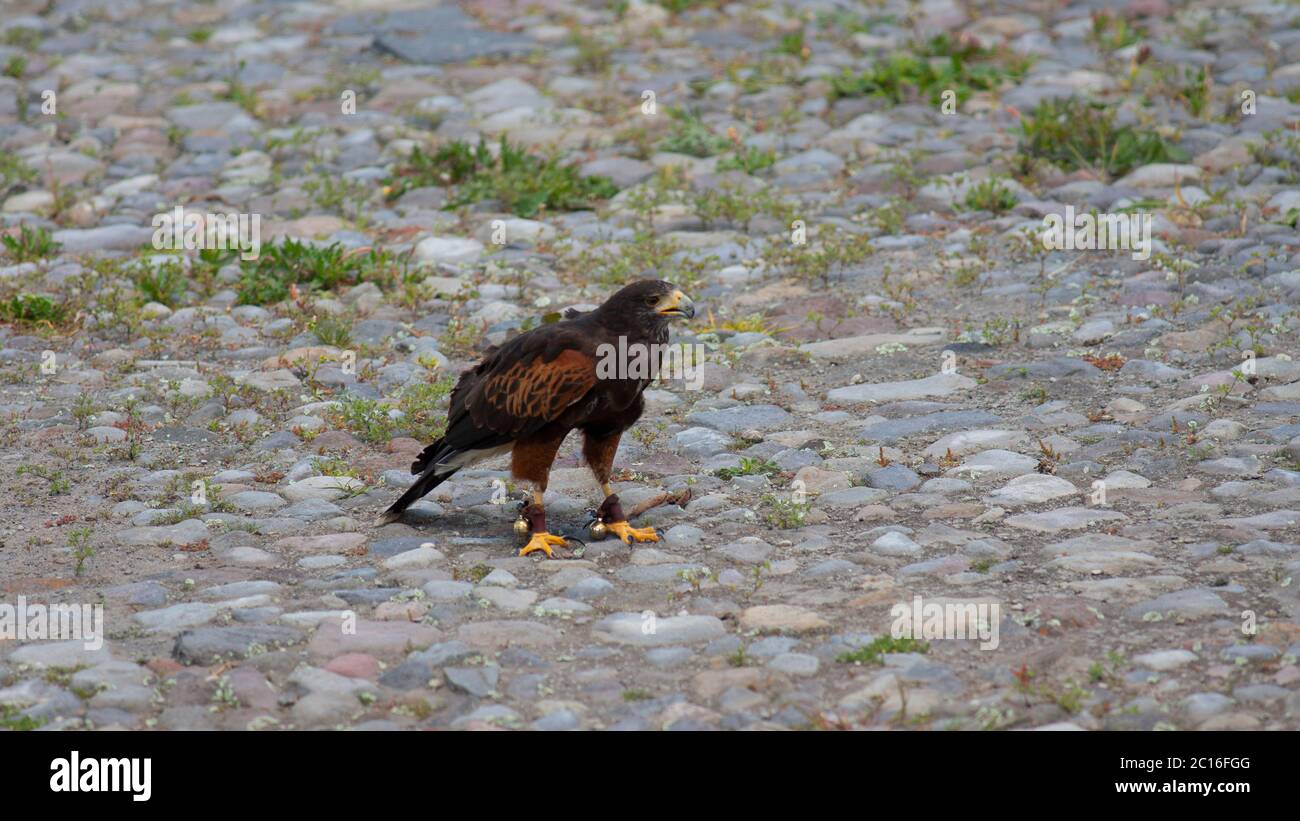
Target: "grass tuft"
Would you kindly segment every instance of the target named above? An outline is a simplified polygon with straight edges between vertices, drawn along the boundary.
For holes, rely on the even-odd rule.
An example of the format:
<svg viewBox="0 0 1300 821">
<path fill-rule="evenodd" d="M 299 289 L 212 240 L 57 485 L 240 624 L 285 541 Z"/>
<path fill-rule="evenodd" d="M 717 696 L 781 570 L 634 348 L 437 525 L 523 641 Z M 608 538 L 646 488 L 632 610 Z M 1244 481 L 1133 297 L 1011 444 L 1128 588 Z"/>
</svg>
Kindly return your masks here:
<svg viewBox="0 0 1300 821">
<path fill-rule="evenodd" d="M 1187 154 L 1154 132 L 1116 124 L 1116 110 L 1104 105 L 1073 98 L 1058 98 L 1044 101 L 1021 120 L 1019 152 L 1025 157 L 1046 160 L 1067 171 L 1086 168 L 1102 171 L 1113 177 L 1121 176 L 1144 164 L 1186 161 Z"/>
<path fill-rule="evenodd" d="M 7 256 L 16 263 L 20 263 L 36 261 L 56 255 L 61 245 L 53 239 L 50 232 L 44 228 L 33 228 L 23 225 L 17 235 L 8 234 L 0 235 L 0 242 Z"/>
<path fill-rule="evenodd" d="M 373 281 L 383 286 L 402 285 L 412 276 L 409 266 L 409 254 L 399 255 L 391 251 L 372 248 L 364 252 L 352 251 L 337 242 L 324 247 L 293 239 L 287 239 L 281 243 L 263 248 L 257 259 L 241 261 L 241 276 L 237 286 L 238 304 L 264 305 L 279 302 L 289 298 L 295 288 L 301 291 L 329 290 L 341 285 L 352 285 L 365 281 Z"/>
<path fill-rule="evenodd" d="M 905 637 L 896 639 L 891 636 L 882 636 L 875 639 L 870 643 L 850 652 L 841 653 L 836 660 L 841 663 L 868 664 L 883 664 L 882 655 L 896 653 L 926 653 L 929 648 L 928 643 Z"/>
<path fill-rule="evenodd" d="M 896 105 L 919 99 L 938 106 L 944 92 L 951 89 L 959 103 L 964 102 L 975 92 L 999 89 L 1004 82 L 1018 82 L 1029 68 L 1029 60 L 1004 50 L 987 48 L 970 39 L 954 38 L 943 33 L 923 42 L 912 44 L 910 51 L 896 52 L 858 74 L 847 68 L 838 76 L 831 79 L 831 100 L 847 97 L 881 97 Z"/>
<path fill-rule="evenodd" d="M 521 217 L 530 218 L 544 210 L 559 211 L 582 210 L 593 207 L 599 201 L 614 196 L 618 190 L 612 180 L 599 176 L 582 176 L 576 165 L 563 163 L 556 157 L 530 154 L 520 147 L 510 145 L 503 135 L 496 157 L 484 141 L 473 147 L 465 141 L 449 142 L 429 155 L 417 147 L 388 182 L 389 198 L 393 199 L 414 188 L 429 186 L 453 186 L 457 190 L 445 208 L 452 209 L 487 200 L 499 201 L 504 208 Z"/>
</svg>

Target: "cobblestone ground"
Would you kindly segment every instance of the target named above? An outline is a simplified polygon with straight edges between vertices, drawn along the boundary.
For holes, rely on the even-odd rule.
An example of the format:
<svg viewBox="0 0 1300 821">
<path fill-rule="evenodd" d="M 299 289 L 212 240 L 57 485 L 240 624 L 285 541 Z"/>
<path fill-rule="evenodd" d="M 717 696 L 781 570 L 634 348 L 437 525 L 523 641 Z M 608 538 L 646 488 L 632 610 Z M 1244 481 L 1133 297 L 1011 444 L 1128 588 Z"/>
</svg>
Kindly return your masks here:
<svg viewBox="0 0 1300 821">
<path fill-rule="evenodd" d="M 1300 712 L 1300 362 L 1295 361 L 1300 289 L 1300 5 L 1263 2 L 695 2 L 449 1 L 400 11 L 377 2 L 7 1 L 0 25 L 0 414 L 0 726 L 12 728 L 895 729 L 1296 729 Z M 553 559 L 517 556 L 515 488 L 502 457 L 456 475 L 394 525 L 372 524 L 408 483 L 412 455 L 439 433 L 449 381 L 489 345 L 646 274 L 677 282 L 701 309 L 673 338 L 703 352 L 698 368 L 650 388 L 647 414 L 620 445 L 616 492 L 664 537 L 659 543 L 573 542 Z M 584 513 L 601 500 L 570 441 L 557 460 L 547 498 L 552 527 L 585 538 Z M 41 640 L 39 604 L 102 605 L 105 641 Z M 260 256 L 223 250 L 211 225 L 229 213 L 260 239 Z M 1091 214 L 1110 220 L 1109 250 L 1087 250 Z M 968 615 L 930 632 L 944 604 Z M 928 629 L 908 633 L 913 605 Z M 209 214 L 201 237 L 184 220 Z"/>
</svg>

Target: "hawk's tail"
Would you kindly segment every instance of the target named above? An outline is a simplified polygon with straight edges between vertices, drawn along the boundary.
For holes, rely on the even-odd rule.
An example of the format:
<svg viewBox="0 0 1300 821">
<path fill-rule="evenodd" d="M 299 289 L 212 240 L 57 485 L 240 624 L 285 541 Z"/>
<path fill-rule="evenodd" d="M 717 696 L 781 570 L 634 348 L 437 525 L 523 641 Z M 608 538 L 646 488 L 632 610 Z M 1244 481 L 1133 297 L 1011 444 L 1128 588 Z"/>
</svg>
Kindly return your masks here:
<svg viewBox="0 0 1300 821">
<path fill-rule="evenodd" d="M 405 510 L 436 487 L 451 477 L 457 471 L 453 469 L 439 474 L 431 470 L 419 477 L 376 521 L 376 527 L 397 521 Z"/>
<path fill-rule="evenodd" d="M 401 497 L 378 518 L 376 526 L 396 521 L 409 506 L 463 468 L 506 449 L 511 441 L 509 437 L 493 434 L 484 437 L 474 429 L 466 416 L 465 424 L 453 425 L 447 436 L 427 446 L 411 465 L 411 472 L 420 476 Z"/>
<path fill-rule="evenodd" d="M 445 437 L 425 447 L 418 456 L 415 462 L 413 462 L 410 469 L 412 474 L 419 474 L 424 472 L 439 454 L 443 448 L 446 440 Z"/>
</svg>

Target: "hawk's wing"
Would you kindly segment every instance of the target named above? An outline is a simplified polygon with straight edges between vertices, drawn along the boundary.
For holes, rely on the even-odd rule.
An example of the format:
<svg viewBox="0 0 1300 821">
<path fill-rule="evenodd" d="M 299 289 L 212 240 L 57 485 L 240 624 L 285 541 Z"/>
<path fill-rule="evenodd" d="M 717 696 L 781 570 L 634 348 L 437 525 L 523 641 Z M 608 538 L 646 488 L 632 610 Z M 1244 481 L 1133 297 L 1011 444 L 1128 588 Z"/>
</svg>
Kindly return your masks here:
<svg viewBox="0 0 1300 821">
<path fill-rule="evenodd" d="M 597 384 L 597 361 L 591 350 L 595 341 L 577 330 L 551 325 L 519 336 L 502 345 L 460 380 L 450 399 L 450 427 L 467 427 L 513 438 L 533 432 L 558 418 L 569 407 L 582 399 Z"/>
<path fill-rule="evenodd" d="M 458 455 L 480 453 L 504 446 L 553 422 L 574 404 L 581 401 L 597 384 L 596 342 L 585 330 L 551 324 L 520 335 L 490 350 L 478 365 L 462 374 L 450 397 L 447 429 L 443 438 L 425 448 L 410 468 L 415 475 L 423 472 L 432 464 L 454 464 Z"/>
<path fill-rule="evenodd" d="M 522 358 L 502 357 L 473 386 L 465 398 L 465 409 L 477 427 L 515 436 L 530 433 L 557 419 L 568 407 L 581 400 L 596 384 L 596 360 L 583 351 L 570 348 L 561 351 L 549 360 L 542 354 Z"/>
</svg>

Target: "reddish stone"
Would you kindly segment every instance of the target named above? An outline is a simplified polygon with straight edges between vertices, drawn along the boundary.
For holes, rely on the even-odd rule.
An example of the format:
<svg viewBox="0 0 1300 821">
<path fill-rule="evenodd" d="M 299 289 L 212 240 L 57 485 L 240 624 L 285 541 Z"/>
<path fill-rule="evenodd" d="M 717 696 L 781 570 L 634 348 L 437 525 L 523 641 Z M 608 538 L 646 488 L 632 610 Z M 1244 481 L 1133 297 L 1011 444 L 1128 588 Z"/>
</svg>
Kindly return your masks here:
<svg viewBox="0 0 1300 821">
<path fill-rule="evenodd" d="M 157 675 L 162 676 L 166 676 L 175 674 L 187 668 L 173 659 L 160 657 L 151 660 L 147 662 L 146 667 Z"/>
<path fill-rule="evenodd" d="M 1049 597 L 1038 598 L 1026 604 L 1025 613 L 1039 613 L 1034 625 L 1042 635 L 1058 635 L 1064 631 L 1092 627 L 1100 622 L 1100 618 L 1090 607 L 1088 602 L 1075 598 Z"/>
<path fill-rule="evenodd" d="M 442 637 L 442 633 L 434 627 L 407 622 L 358 620 L 345 622 L 335 616 L 321 622 L 308 647 L 309 652 L 313 658 L 320 659 L 326 658 L 333 659 L 341 655 L 357 654 L 370 655 L 388 658 L 402 656 L 414 649 L 424 649 Z"/>
<path fill-rule="evenodd" d="M 324 453 L 330 451 L 349 450 L 360 447 L 359 441 L 350 434 L 344 431 L 332 430 L 319 434 L 311 443 L 311 447 L 318 453 Z"/>
<path fill-rule="evenodd" d="M 30 441 L 33 443 L 42 443 L 47 441 L 60 439 L 75 432 L 76 428 L 66 425 L 55 425 L 30 433 Z"/>
<path fill-rule="evenodd" d="M 252 667 L 240 667 L 230 671 L 226 674 L 229 680 L 232 691 L 242 705 L 259 710 L 268 711 L 276 709 L 278 700 L 276 692 L 262 673 Z"/>
<path fill-rule="evenodd" d="M 403 453 L 409 451 L 419 451 L 423 450 L 424 445 L 417 440 L 407 437 L 397 437 L 389 441 L 387 448 L 389 453 Z"/>
<path fill-rule="evenodd" d="M 1170 5 L 1164 0 L 1130 0 L 1125 12 L 1130 17 L 1145 17 L 1162 18 L 1170 15 Z"/>
<path fill-rule="evenodd" d="M 372 680 L 377 678 L 379 674 L 379 663 L 377 659 L 370 655 L 363 653 L 346 653 L 331 660 L 324 666 L 326 670 L 346 677 Z"/>
</svg>

